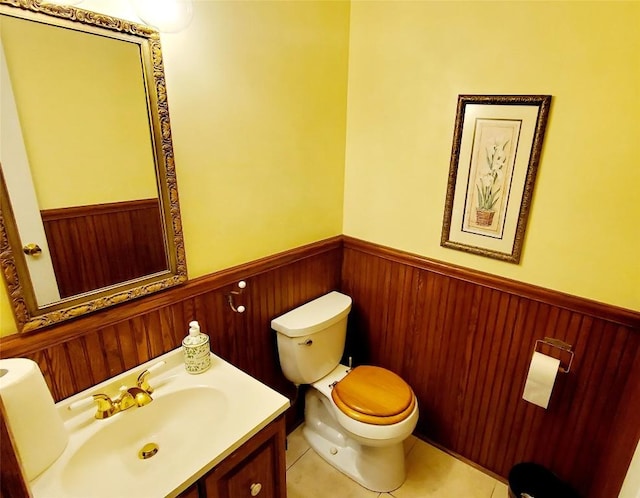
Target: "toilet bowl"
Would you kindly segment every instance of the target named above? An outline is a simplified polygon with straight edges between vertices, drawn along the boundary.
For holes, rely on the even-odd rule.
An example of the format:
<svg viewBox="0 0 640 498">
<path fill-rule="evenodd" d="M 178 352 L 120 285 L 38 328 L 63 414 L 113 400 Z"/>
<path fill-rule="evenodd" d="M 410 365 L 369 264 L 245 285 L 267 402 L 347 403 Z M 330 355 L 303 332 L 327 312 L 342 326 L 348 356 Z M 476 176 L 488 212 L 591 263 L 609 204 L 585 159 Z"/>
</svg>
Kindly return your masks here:
<svg viewBox="0 0 640 498">
<path fill-rule="evenodd" d="M 337 292 L 332 292 L 272 320 L 272 328 L 277 331 L 278 350 L 282 369 L 286 377 L 296 384 L 310 384 L 305 399 L 305 424 L 302 432 L 312 448 L 330 464 L 366 488 L 379 492 L 389 492 L 401 486 L 406 476 L 403 442 L 415 429 L 419 413 L 416 397 L 409 385 L 396 374 L 384 368 L 366 365 L 350 368 L 339 363 L 345 344 L 347 316 L 351 308 L 351 297 Z"/>
</svg>

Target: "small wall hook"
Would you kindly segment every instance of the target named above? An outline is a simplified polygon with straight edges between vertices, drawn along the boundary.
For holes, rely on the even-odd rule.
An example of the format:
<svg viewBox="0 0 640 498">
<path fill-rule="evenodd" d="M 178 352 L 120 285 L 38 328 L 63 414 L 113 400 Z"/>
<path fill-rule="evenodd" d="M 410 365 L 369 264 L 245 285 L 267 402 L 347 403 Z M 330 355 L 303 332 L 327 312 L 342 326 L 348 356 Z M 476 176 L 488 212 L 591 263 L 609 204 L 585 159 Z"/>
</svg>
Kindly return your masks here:
<svg viewBox="0 0 640 498">
<path fill-rule="evenodd" d="M 233 296 L 236 295 L 238 296 L 242 294 L 243 291 L 246 287 L 246 281 L 239 281 L 237 285 L 240 291 L 232 290 L 226 295 L 228 303 L 230 307 L 234 312 L 238 313 L 242 313 L 246 310 L 245 306 L 241 305 L 236 307 L 234 304 Z"/>
</svg>

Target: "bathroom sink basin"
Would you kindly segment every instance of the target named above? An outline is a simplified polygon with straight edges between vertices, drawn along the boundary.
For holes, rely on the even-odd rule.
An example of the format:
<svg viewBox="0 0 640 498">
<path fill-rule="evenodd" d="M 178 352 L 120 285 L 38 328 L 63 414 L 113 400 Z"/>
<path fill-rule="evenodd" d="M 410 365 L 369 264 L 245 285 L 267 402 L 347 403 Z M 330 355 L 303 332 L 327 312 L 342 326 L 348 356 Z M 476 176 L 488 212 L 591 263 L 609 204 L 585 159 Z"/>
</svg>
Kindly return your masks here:
<svg viewBox="0 0 640 498">
<path fill-rule="evenodd" d="M 192 375 L 185 371 L 183 352 L 178 348 L 55 404 L 69 435 L 67 447 L 52 465 L 29 483 L 34 498 L 111 498 L 125 496 L 140 498 L 176 497 L 285 411 L 289 405 L 288 399 L 215 355 L 211 354 L 211 367 L 202 374 Z M 104 419 L 95 419 L 96 405 L 90 399 L 92 395 L 118 393 L 122 386 L 134 386 L 139 375 L 146 370 L 151 370 L 147 380 L 154 389 L 152 402 L 140 407 L 132 407 Z"/>
<path fill-rule="evenodd" d="M 69 496 L 86 496 L 87 489 L 91 490 L 91 497 L 113 497 L 116 490 L 131 496 L 144 496 L 146 491 L 145 484 L 149 479 L 159 479 L 169 468 L 173 472 L 179 471 L 182 462 L 195 457 L 198 452 L 209 451 L 202 443 L 204 433 L 224 424 L 224 420 L 228 415 L 228 401 L 226 395 L 215 388 L 195 387 L 156 397 L 150 405 L 125 411 L 114 416 L 112 420 L 104 421 L 102 427 L 82 444 L 70 458 L 61 475 L 62 485 Z"/>
</svg>

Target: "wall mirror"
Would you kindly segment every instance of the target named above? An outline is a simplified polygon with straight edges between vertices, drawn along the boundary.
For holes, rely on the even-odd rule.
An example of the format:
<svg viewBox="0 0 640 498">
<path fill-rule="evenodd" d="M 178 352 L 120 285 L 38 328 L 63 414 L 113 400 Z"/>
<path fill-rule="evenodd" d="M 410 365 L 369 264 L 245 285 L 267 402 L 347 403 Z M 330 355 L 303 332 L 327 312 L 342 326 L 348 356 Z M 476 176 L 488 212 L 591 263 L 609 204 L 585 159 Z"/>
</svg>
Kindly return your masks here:
<svg viewBox="0 0 640 498">
<path fill-rule="evenodd" d="M 185 282 L 187 276 L 161 47 L 158 33 L 152 28 L 85 10 L 33 0 L 0 0 L 0 263 L 19 332 L 35 330 Z"/>
</svg>

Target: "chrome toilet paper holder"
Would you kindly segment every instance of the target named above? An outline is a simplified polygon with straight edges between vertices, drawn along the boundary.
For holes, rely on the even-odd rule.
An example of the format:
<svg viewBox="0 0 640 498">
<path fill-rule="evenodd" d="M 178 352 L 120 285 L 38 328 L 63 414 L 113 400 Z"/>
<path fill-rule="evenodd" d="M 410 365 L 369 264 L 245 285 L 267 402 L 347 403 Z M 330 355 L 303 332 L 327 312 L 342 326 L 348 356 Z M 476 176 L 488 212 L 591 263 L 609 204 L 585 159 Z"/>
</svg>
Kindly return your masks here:
<svg viewBox="0 0 640 498">
<path fill-rule="evenodd" d="M 548 337 L 543 338 L 545 339 L 537 339 L 534 348 L 534 352 L 541 352 L 538 348 L 539 344 L 544 344 L 553 348 L 561 349 L 561 351 L 570 355 L 569 361 L 567 366 L 565 368 L 561 363 L 559 367 L 559 371 L 563 373 L 569 373 L 574 357 L 574 353 L 572 350 L 572 345 L 569 344 L 561 340 Z"/>
</svg>

